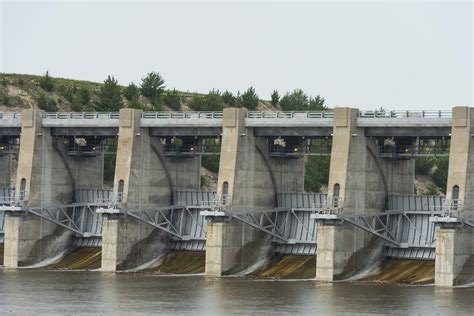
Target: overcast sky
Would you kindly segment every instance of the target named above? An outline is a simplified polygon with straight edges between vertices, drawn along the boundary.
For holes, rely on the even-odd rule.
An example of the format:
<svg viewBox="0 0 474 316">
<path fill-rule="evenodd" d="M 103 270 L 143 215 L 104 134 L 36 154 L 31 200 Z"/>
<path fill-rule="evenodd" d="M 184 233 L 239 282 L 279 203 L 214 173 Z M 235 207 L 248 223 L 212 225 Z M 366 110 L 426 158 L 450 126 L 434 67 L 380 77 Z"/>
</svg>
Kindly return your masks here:
<svg viewBox="0 0 474 316">
<path fill-rule="evenodd" d="M 388 109 L 448 109 L 453 105 L 473 105 L 473 5 L 471 1 L 438 3 L 426 2 L 306 2 L 302 3 L 284 2 L 184 3 L 146 2 L 140 3 L 107 1 L 102 3 L 70 2 L 12 2 L 1 0 L 1 72 L 41 74 L 48 70 L 53 76 L 98 81 L 103 81 L 110 73 L 123 85 L 133 81 L 137 83 L 147 72 L 156 71 L 163 75 L 169 88 L 202 92 L 206 92 L 214 88 L 236 92 L 253 85 L 262 99 L 268 99 L 272 90 L 277 89 L 282 93 L 299 88 L 312 95 L 319 94 L 326 99 L 329 106 L 350 106 L 368 109 L 383 106 Z"/>
</svg>

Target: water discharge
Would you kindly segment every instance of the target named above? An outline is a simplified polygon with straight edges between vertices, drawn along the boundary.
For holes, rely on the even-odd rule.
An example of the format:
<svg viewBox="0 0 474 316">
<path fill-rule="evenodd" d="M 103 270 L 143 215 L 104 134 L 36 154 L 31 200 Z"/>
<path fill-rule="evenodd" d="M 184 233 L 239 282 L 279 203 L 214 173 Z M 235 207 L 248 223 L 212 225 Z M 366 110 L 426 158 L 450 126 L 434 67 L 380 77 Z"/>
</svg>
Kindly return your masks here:
<svg viewBox="0 0 474 316">
<path fill-rule="evenodd" d="M 49 268 L 54 269 L 61 269 L 80 270 L 84 269 L 89 270 L 99 269 L 101 266 L 101 248 L 93 247 L 83 247 L 81 248 L 77 248 L 69 252 L 59 260 L 49 266 Z"/>
<path fill-rule="evenodd" d="M 283 279 L 311 279 L 315 278 L 316 270 L 316 256 L 281 255 L 272 258 L 267 266 L 263 269 L 250 275 L 252 277 L 266 278 Z"/>
<path fill-rule="evenodd" d="M 361 281 L 388 283 L 411 284 L 415 285 L 434 284 L 435 264 L 434 260 L 420 260 L 398 259 L 385 259 L 375 267 L 365 276 L 359 279 Z"/>
<path fill-rule="evenodd" d="M 204 273 L 205 269 L 205 252 L 187 251 L 172 251 L 163 257 L 159 259 L 156 263 L 144 270 L 144 271 L 149 272 L 155 272 L 171 274 L 195 274 Z"/>
</svg>

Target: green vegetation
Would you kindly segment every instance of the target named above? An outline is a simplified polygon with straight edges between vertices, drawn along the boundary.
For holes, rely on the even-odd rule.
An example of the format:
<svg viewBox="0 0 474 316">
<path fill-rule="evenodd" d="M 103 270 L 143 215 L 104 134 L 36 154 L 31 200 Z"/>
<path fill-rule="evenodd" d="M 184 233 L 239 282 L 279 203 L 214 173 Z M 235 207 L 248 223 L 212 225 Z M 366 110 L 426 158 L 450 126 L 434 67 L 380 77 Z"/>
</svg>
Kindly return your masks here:
<svg viewBox="0 0 474 316">
<path fill-rule="evenodd" d="M 240 97 L 238 102 L 241 106 L 246 108 L 249 110 L 254 110 L 256 109 L 258 104 L 259 98 L 255 91 L 254 87 L 249 87 Z"/>
<path fill-rule="evenodd" d="M 280 99 L 280 98 L 279 94 L 277 90 L 274 90 L 271 95 L 271 102 L 272 106 L 277 107 L 279 103 Z"/>
<path fill-rule="evenodd" d="M 227 107 L 232 107 L 236 106 L 237 100 L 237 98 L 230 92 L 226 90 L 222 95 L 222 98 Z"/>
<path fill-rule="evenodd" d="M 222 111 L 225 105 L 224 101 L 218 90 L 212 90 L 206 95 L 194 95 L 189 103 L 189 106 L 192 110 L 197 111 Z"/>
<path fill-rule="evenodd" d="M 212 172 L 217 173 L 218 173 L 219 169 L 220 157 L 220 155 L 203 155 L 202 158 L 201 163 L 203 167 Z"/>
<path fill-rule="evenodd" d="M 40 87 L 44 89 L 46 91 L 50 92 L 52 91 L 54 86 L 53 81 L 53 80 L 49 75 L 49 71 L 46 71 L 46 74 L 42 77 L 40 79 L 39 83 Z"/>
<path fill-rule="evenodd" d="M 415 172 L 419 174 L 428 175 L 432 170 L 435 164 L 435 158 L 431 157 L 417 157 L 415 161 Z"/>
<path fill-rule="evenodd" d="M 181 106 L 182 100 L 180 93 L 175 89 L 166 92 L 163 98 L 164 103 L 168 106 L 174 111 L 179 111 Z"/>
<path fill-rule="evenodd" d="M 322 185 L 327 185 L 329 178 L 330 156 L 308 156 L 305 165 L 305 170 L 304 187 L 305 191 L 312 192 L 319 192 Z"/>
<path fill-rule="evenodd" d="M 52 98 L 50 98 L 43 92 L 41 92 L 38 96 L 36 100 L 38 108 L 48 112 L 56 112 L 58 109 L 56 101 Z"/>
<path fill-rule="evenodd" d="M 280 106 L 283 111 L 305 111 L 324 110 L 328 108 L 324 105 L 325 99 L 320 97 L 319 95 L 315 97 L 309 97 L 300 89 L 296 89 L 292 92 L 287 94 L 281 98 L 280 102 Z"/>
<path fill-rule="evenodd" d="M 97 110 L 99 111 L 108 112 L 121 110 L 119 109 L 123 107 L 122 95 L 121 94 L 121 89 L 114 77 L 108 76 L 103 85 L 100 89 L 98 96 L 98 100 L 96 106 Z"/>
<path fill-rule="evenodd" d="M 141 94 L 146 97 L 150 98 L 154 98 L 159 97 L 161 96 L 163 92 L 165 87 L 164 82 L 164 80 L 159 73 L 153 72 L 149 72 L 146 77 L 142 78 L 142 81 L 140 87 Z"/>
<path fill-rule="evenodd" d="M 132 82 L 124 89 L 123 94 L 125 98 L 129 101 L 139 100 L 140 91 L 138 87 Z"/>
<path fill-rule="evenodd" d="M 446 193 L 447 181 L 448 176 L 449 158 L 447 157 L 441 157 L 436 159 L 436 170 L 433 174 L 433 180 L 436 185 L 440 188 L 443 193 Z"/>
</svg>

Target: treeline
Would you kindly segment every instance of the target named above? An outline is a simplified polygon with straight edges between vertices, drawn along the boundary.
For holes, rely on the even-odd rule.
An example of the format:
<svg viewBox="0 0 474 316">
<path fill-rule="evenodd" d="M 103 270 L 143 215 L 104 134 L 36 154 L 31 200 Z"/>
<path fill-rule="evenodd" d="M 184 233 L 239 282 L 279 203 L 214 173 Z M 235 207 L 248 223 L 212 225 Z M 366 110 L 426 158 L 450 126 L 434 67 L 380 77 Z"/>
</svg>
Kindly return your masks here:
<svg viewBox="0 0 474 316">
<path fill-rule="evenodd" d="M 97 89 L 92 89 L 86 85 L 79 86 L 74 84 L 56 83 L 56 79 L 52 78 L 48 71 L 39 79 L 39 85 L 42 89 L 35 98 L 39 108 L 50 112 L 58 111 L 62 100 L 53 97 L 48 94 L 54 91 L 70 103 L 71 110 L 76 112 L 85 111 L 117 111 L 123 107 L 134 108 L 152 111 L 160 111 L 165 110 L 165 106 L 174 111 L 181 111 L 183 105 L 194 111 L 221 111 L 226 107 L 244 107 L 250 110 L 258 110 L 260 99 L 254 87 L 250 87 L 242 92 L 233 93 L 227 90 L 223 92 L 213 89 L 206 94 L 184 94 L 176 89 L 166 90 L 164 78 L 158 72 L 149 72 L 138 85 L 132 82 L 127 86 L 120 86 L 117 80 L 112 76 L 108 76 Z M 314 97 L 308 95 L 300 89 L 287 93 L 281 97 L 277 90 L 272 91 L 270 103 L 274 109 L 286 111 L 299 111 L 322 110 L 326 109 L 325 99 L 318 95 Z"/>
</svg>

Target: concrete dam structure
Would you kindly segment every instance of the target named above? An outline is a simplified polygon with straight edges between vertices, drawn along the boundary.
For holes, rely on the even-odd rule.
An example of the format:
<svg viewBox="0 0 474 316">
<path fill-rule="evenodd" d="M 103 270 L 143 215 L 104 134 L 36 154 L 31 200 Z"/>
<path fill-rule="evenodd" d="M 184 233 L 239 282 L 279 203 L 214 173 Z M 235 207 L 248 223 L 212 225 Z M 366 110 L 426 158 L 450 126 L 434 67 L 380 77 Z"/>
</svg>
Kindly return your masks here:
<svg viewBox="0 0 474 316">
<path fill-rule="evenodd" d="M 229 107 L 222 112 L 146 112 L 125 108 L 118 113 L 47 113 L 37 110 L 25 110 L 21 113 L 0 113 L 0 245 L 4 268 L 50 266 L 54 268 L 97 269 L 104 271 L 146 270 L 173 273 L 204 273 L 211 276 L 234 275 L 293 278 L 297 276 L 325 281 L 365 278 L 364 272 L 374 266 L 379 279 L 389 280 L 398 265 L 406 274 L 398 273 L 397 281 L 410 282 L 420 274 L 419 280 L 441 286 L 464 284 L 474 280 L 474 190 L 472 178 L 474 174 L 474 109 L 469 107 L 454 107 L 452 111 L 362 111 L 353 108 L 339 107 L 332 111 L 312 112 L 254 112 Z M 413 195 L 415 158 L 424 156 L 450 156 L 446 197 Z M 330 156 L 328 193 L 304 192 L 305 156 Z M 217 192 L 201 191 L 201 156 L 220 154 Z M 108 153 L 116 155 L 113 187 L 107 189 L 104 184 L 104 158 Z"/>
</svg>

